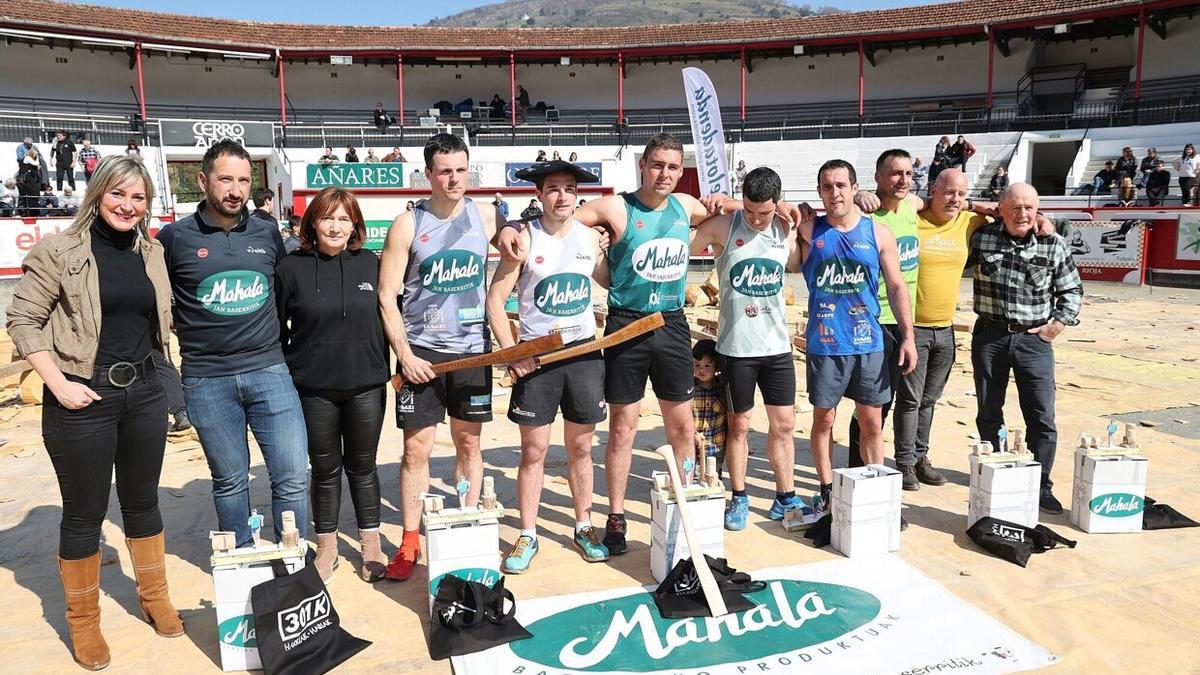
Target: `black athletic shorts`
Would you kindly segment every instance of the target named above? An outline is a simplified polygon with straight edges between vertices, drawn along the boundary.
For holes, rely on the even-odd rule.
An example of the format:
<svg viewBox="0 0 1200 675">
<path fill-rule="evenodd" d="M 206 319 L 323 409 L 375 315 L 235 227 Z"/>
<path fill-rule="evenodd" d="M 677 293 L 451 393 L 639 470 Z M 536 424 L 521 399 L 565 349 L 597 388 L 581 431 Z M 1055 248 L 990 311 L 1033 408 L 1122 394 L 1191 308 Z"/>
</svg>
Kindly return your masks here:
<svg viewBox="0 0 1200 675">
<path fill-rule="evenodd" d="M 735 357 L 718 354 L 718 366 L 729 388 L 732 412 L 742 413 L 750 410 L 754 404 L 755 386 L 762 392 L 764 405 L 777 406 L 791 406 L 795 405 L 796 375 L 791 352 L 776 355 L 759 357 Z"/>
<path fill-rule="evenodd" d="M 443 374 L 424 384 L 405 383 L 396 395 L 396 426 L 401 429 L 417 429 L 436 425 L 445 421 L 446 413 L 454 418 L 470 422 L 486 422 L 492 420 L 492 402 L 491 397 L 492 381 L 491 366 L 485 366 Z M 417 346 L 412 346 L 413 354 L 433 364 L 456 360 L 470 355 L 437 352 Z"/>
<path fill-rule="evenodd" d="M 665 322 L 662 327 L 605 350 L 605 396 L 609 404 L 629 404 L 640 401 L 644 398 L 647 376 L 658 399 L 670 401 L 689 401 L 693 398 L 694 378 L 689 324 L 682 310 L 663 312 Z M 610 308 L 604 334 L 610 334 L 647 315 L 618 308 Z"/>
<path fill-rule="evenodd" d="M 572 359 L 543 366 L 515 382 L 512 390 L 508 418 L 516 424 L 528 426 L 544 426 L 552 423 L 561 409 L 564 420 L 583 425 L 600 423 L 606 419 L 606 405 L 604 397 L 604 359 L 599 350 Z"/>
</svg>

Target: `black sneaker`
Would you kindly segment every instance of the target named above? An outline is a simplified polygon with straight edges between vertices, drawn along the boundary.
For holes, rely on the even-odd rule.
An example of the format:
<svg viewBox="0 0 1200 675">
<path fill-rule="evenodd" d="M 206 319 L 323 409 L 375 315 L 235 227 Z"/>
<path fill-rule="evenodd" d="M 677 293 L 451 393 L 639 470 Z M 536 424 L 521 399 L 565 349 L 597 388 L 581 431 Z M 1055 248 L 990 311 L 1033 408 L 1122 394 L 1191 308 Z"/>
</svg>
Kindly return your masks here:
<svg viewBox="0 0 1200 675">
<path fill-rule="evenodd" d="M 922 483 L 933 486 L 939 486 L 943 485 L 947 482 L 947 478 L 934 469 L 927 457 L 921 457 L 915 466 L 916 478 Z"/>
<path fill-rule="evenodd" d="M 170 427 L 170 432 L 182 432 L 190 429 L 192 425 L 185 409 L 173 414 L 173 422 Z"/>
<path fill-rule="evenodd" d="M 1049 486 L 1044 486 L 1041 490 L 1039 502 L 1039 506 L 1041 511 L 1052 515 L 1061 514 L 1064 510 L 1062 505 L 1058 499 L 1054 497 Z"/>
<path fill-rule="evenodd" d="M 920 483 L 917 476 L 915 466 L 907 465 L 898 465 L 902 475 L 902 489 L 906 491 L 916 491 L 920 490 Z"/>
<path fill-rule="evenodd" d="M 609 514 L 606 525 L 606 533 L 602 543 L 608 550 L 610 555 L 621 555 L 625 553 L 627 549 L 626 537 L 627 526 L 624 514 Z"/>
</svg>

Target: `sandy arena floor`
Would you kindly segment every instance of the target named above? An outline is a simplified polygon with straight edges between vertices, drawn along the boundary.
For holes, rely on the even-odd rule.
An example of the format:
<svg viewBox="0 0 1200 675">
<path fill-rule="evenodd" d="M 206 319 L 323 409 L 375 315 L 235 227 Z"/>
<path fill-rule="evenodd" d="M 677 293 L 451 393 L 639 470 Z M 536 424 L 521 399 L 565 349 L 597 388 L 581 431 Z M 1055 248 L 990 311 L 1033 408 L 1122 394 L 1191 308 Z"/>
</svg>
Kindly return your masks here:
<svg viewBox="0 0 1200 675">
<path fill-rule="evenodd" d="M 975 412 L 966 334 L 959 333 L 959 358 L 935 417 L 932 461 L 952 479 L 946 486 L 903 493 L 909 524 L 898 555 L 962 598 L 1064 658 L 1058 672 L 1200 672 L 1200 529 L 1090 536 L 1070 526 L 1067 512 L 1041 521 L 1080 545 L 1038 556 L 1024 569 L 982 553 L 964 534 L 967 505 L 967 449 Z M 1072 447 L 1081 430 L 1100 435 L 1111 416 L 1152 425 L 1139 429 L 1139 440 L 1151 462 L 1148 495 L 1200 519 L 1200 362 L 1200 292 L 1090 283 L 1080 328 L 1068 329 L 1057 343 L 1059 455 L 1054 474 L 1058 495 L 1069 507 Z M 162 640 L 141 620 L 114 492 L 104 530 L 101 607 L 104 632 L 114 654 L 110 673 L 217 672 L 219 665 L 207 532 L 215 526 L 209 473 L 198 443 L 188 436 L 169 443 L 159 495 L 166 524 L 171 595 L 188 625 L 186 638 Z M 40 408 L 20 405 L 12 388 L 0 392 L 9 401 L 0 411 L 0 537 L 0 649 L 9 673 L 79 672 L 68 652 L 65 606 L 55 563 L 61 507 L 52 469 L 40 441 Z M 649 475 L 660 463 L 647 449 L 664 443 L 661 420 L 651 399 L 644 407 L 629 491 L 630 552 L 605 564 L 585 564 L 569 545 L 573 522 L 561 446 L 551 448 L 541 517 L 542 548 L 531 572 L 506 582 L 519 599 L 654 582 L 649 571 Z M 449 663 L 428 660 L 424 624 L 426 600 L 422 582 L 364 584 L 352 573 L 357 547 L 348 495 L 342 513 L 344 561 L 329 588 L 346 629 L 375 643 L 344 666 L 345 672 L 449 672 Z M 745 531 L 726 535 L 729 563 L 742 570 L 838 558 L 833 549 L 817 549 L 765 519 L 773 493 L 769 466 L 764 455 L 766 416 L 756 412 L 750 459 L 751 524 Z M 514 506 L 518 433 L 503 417 L 509 399 L 496 397 L 497 420 L 483 428 L 484 461 L 503 503 Z M 390 555 L 401 534 L 396 500 L 401 436 L 389 419 L 379 453 L 386 552 Z M 817 489 L 807 440 L 808 414 L 798 415 L 796 485 L 802 495 Z M 439 431 L 432 467 L 435 488 L 452 495 L 453 450 L 444 426 Z M 606 502 L 602 464 L 607 433 L 596 434 L 596 525 L 602 525 Z M 261 509 L 270 503 L 266 473 L 255 450 L 251 497 Z M 847 409 L 842 410 L 834 466 L 845 466 Z M 515 537 L 516 511 L 511 507 L 500 531 L 504 551 Z M 1011 426 L 1022 426 L 1013 391 L 1007 411 Z M 964 281 L 960 317 L 971 318 L 969 286 Z M 692 313 L 715 318 L 715 310 L 701 309 Z"/>
</svg>

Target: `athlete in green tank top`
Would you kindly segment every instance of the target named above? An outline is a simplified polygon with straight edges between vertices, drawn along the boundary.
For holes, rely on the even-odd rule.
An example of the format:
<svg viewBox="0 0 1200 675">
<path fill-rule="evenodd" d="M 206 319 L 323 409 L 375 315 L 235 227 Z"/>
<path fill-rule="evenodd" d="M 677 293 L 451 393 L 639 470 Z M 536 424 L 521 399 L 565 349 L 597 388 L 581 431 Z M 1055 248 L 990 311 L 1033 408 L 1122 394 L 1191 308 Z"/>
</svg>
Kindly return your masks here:
<svg viewBox="0 0 1200 675">
<path fill-rule="evenodd" d="M 689 255 L 689 241 L 690 219 L 679 200 L 673 195 L 668 195 L 664 208 L 657 210 L 651 209 L 639 201 L 635 193 L 626 193 L 622 195 L 626 205 L 627 217 L 624 234 L 609 250 L 608 255 L 611 274 L 611 285 L 608 296 L 609 306 L 644 313 L 677 310 L 683 308 Z"/>
<path fill-rule="evenodd" d="M 883 205 L 871 215 L 874 220 L 888 226 L 896 237 L 902 276 L 909 290 L 910 298 L 916 299 L 916 288 L 918 276 L 918 266 L 919 244 L 917 218 L 917 212 L 907 198 L 899 202 L 895 211 L 889 211 Z M 896 319 L 888 302 L 886 288 L 881 279 L 879 293 L 880 311 L 879 324 L 897 324 Z M 911 305 L 915 309 L 915 301 Z"/>
</svg>

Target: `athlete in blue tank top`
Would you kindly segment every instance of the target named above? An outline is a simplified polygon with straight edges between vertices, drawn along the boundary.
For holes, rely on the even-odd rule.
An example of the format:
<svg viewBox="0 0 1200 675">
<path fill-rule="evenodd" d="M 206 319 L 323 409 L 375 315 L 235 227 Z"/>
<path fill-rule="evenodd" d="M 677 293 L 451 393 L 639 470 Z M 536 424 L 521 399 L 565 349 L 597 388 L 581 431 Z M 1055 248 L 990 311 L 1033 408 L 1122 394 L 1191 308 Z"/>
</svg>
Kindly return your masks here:
<svg viewBox="0 0 1200 675">
<path fill-rule="evenodd" d="M 831 445 L 837 405 L 842 397 L 854 399 L 861 430 L 860 445 L 865 463 L 881 464 L 883 460 L 881 405 L 892 398 L 882 353 L 883 345 L 879 322 L 878 279 L 886 284 L 889 302 L 895 312 L 902 338 L 898 352 L 905 375 L 916 365 L 909 295 L 901 274 L 896 239 L 889 228 L 865 216 L 852 201 L 858 186 L 853 166 L 841 160 L 829 160 L 818 171 L 818 189 L 825 208 L 825 216 L 797 228 L 802 241 L 802 270 L 809 289 L 806 373 L 810 402 L 814 405 L 811 444 L 823 504 L 828 506 L 832 488 Z"/>
<path fill-rule="evenodd" d="M 406 451 L 401 463 L 400 482 L 403 540 L 385 576 L 400 581 L 410 577 L 419 554 L 420 496 L 429 486 L 428 460 L 437 426 L 449 412 L 451 433 L 456 445 L 457 466 L 463 467 L 469 484 L 466 505 L 476 504 L 482 483 L 482 464 L 479 443 L 482 422 L 491 419 L 491 368 L 474 368 L 438 376 L 433 374 L 430 364 L 459 358 L 462 352 L 484 352 L 491 343 L 484 328 L 483 301 L 485 285 L 484 274 L 488 246 L 504 219 L 493 206 L 475 206 L 465 197 L 468 184 L 468 148 L 460 138 L 444 133 L 431 136 L 425 147 L 426 175 L 430 181 L 431 195 L 418 210 L 399 214 L 389 230 L 380 262 L 379 295 L 383 325 L 405 383 L 396 396 L 396 425 L 402 428 Z M 441 240 L 447 248 L 443 251 L 430 250 L 430 246 Z"/>
</svg>

